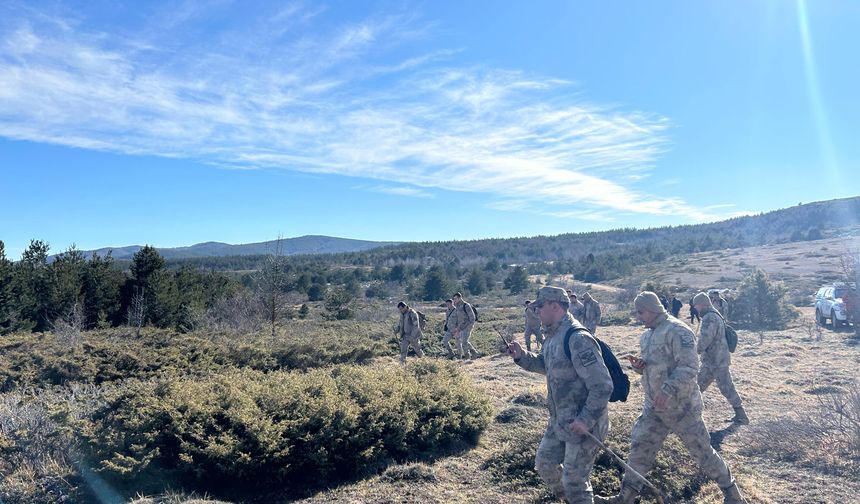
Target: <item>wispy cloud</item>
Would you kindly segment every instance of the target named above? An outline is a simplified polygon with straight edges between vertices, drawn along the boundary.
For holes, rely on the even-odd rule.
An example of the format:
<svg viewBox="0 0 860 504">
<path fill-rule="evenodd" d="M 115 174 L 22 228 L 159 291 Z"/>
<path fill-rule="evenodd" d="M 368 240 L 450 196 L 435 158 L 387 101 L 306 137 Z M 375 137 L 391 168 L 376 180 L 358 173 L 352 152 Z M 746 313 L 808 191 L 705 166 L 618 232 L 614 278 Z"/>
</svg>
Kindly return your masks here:
<svg viewBox="0 0 860 504">
<path fill-rule="evenodd" d="M 428 198 L 434 198 L 433 194 L 420 188 L 405 186 L 371 185 L 373 186 L 358 185 L 354 187 L 355 189 L 388 194 L 407 197 Z"/>
<path fill-rule="evenodd" d="M 713 215 L 676 197 L 659 197 L 637 189 L 667 145 L 670 120 L 659 115 L 607 107 L 586 101 L 574 83 L 516 70 L 455 65 L 456 49 L 392 58 L 389 49 L 428 32 L 412 15 L 386 15 L 338 25 L 315 23 L 326 16 L 325 8 L 295 3 L 201 40 L 194 24 L 199 17 L 213 14 L 191 2 L 183 4 L 173 25 L 148 26 L 122 36 L 22 8 L 6 7 L 7 21 L 0 25 L 0 136 L 115 152 L 191 158 L 217 165 L 287 169 L 310 173 L 331 173 L 385 181 L 367 189 L 413 197 L 432 197 L 429 188 L 486 193 L 505 201 L 537 201 L 558 207 L 548 212 L 601 220 L 611 211 L 683 216 L 701 221 Z M 197 33 L 198 39 L 182 38 L 183 33 Z"/>
</svg>

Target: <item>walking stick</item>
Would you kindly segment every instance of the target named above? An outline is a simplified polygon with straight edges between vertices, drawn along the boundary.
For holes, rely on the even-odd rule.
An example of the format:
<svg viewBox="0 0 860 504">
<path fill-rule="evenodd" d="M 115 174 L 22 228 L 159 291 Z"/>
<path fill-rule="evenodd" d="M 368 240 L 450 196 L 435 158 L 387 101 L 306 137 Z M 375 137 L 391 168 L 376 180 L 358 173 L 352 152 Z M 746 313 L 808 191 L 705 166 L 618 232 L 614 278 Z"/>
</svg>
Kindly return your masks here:
<svg viewBox="0 0 860 504">
<path fill-rule="evenodd" d="M 502 332 L 499 328 L 498 326 L 493 326 L 493 327 L 499 335 L 502 341 L 505 345 L 506 349 L 510 347 L 510 343 L 507 340 Z"/>
<path fill-rule="evenodd" d="M 659 504 L 665 504 L 660 491 L 650 482 L 643 476 L 635 470 L 629 465 L 619 456 L 615 452 L 609 448 L 595 436 L 590 432 L 586 431 L 585 434 L 602 449 L 616 459 L 624 468 L 642 481 L 654 492 Z"/>
</svg>

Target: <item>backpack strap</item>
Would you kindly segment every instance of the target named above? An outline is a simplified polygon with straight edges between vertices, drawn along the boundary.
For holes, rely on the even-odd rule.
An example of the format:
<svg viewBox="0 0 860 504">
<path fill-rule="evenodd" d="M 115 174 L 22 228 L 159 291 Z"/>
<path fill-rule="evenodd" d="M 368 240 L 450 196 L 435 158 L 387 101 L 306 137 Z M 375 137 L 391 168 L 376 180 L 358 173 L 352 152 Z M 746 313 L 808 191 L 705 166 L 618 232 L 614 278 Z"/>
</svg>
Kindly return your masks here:
<svg viewBox="0 0 860 504">
<path fill-rule="evenodd" d="M 565 354 L 569 360 L 572 360 L 572 355 L 569 346 L 569 341 L 572 335 L 576 332 L 585 332 L 595 344 L 602 353 L 602 348 L 600 344 L 596 338 L 585 328 L 580 326 L 573 326 L 569 328 L 565 334 L 563 343 L 564 349 Z"/>
</svg>

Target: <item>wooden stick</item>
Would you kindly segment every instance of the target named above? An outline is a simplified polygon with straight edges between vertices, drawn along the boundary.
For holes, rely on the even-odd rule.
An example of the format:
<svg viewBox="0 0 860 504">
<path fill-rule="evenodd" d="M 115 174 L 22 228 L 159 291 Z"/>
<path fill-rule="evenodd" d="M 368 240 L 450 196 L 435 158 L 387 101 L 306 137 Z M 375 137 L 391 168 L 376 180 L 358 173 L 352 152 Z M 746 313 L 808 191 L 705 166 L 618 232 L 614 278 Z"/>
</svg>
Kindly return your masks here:
<svg viewBox="0 0 860 504">
<path fill-rule="evenodd" d="M 628 471 L 644 482 L 648 487 L 652 489 L 656 496 L 659 504 L 664 504 L 664 501 L 659 490 L 643 476 L 626 463 L 622 458 L 609 448 L 590 432 L 586 431 L 585 434 L 602 449 L 612 456 Z"/>
</svg>

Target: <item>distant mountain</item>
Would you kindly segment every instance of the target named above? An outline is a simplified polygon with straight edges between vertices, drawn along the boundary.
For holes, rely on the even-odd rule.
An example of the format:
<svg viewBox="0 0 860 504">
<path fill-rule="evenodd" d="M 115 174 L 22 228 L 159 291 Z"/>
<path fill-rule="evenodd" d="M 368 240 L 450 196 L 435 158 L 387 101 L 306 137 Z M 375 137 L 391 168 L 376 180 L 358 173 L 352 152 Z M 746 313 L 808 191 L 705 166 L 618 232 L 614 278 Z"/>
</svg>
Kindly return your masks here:
<svg viewBox="0 0 860 504">
<path fill-rule="evenodd" d="M 359 252 L 383 246 L 400 244 L 397 242 L 379 242 L 313 235 L 308 235 L 294 238 L 286 238 L 280 241 L 283 255 Z M 176 259 L 231 256 L 262 255 L 276 252 L 277 240 L 264 242 L 234 245 L 217 242 L 206 242 L 185 247 L 167 248 L 157 248 L 158 252 L 166 259 Z M 87 257 L 94 251 L 102 257 L 111 250 L 113 259 L 122 260 L 131 259 L 134 253 L 141 249 L 140 245 L 118 247 L 107 247 L 84 252 Z"/>
</svg>

